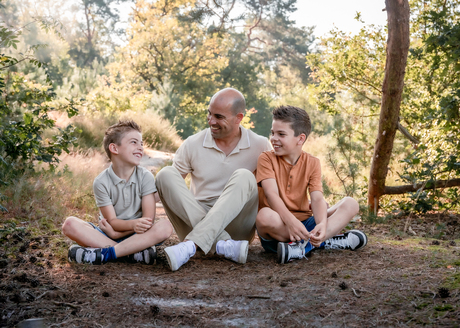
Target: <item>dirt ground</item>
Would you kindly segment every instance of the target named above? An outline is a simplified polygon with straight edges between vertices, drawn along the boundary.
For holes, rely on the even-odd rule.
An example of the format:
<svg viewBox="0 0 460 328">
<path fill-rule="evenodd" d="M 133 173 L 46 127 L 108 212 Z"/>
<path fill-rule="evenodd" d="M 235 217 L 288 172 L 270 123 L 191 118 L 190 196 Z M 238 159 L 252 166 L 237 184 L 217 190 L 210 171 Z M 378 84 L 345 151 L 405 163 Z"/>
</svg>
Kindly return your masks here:
<svg viewBox="0 0 460 328">
<path fill-rule="evenodd" d="M 51 239 L 47 236 L 32 237 L 26 230 L 2 234 L 0 253 L 0 327 L 11 327 L 28 318 L 43 318 L 47 327 L 340 327 L 460 327 L 460 262 L 459 217 L 452 216 L 412 219 L 409 223 L 405 218 L 395 219 L 393 223 L 366 225 L 354 222 L 353 227 L 364 230 L 369 236 L 369 245 L 358 251 L 317 251 L 308 258 L 281 265 L 276 263 L 276 255 L 264 252 L 257 238 L 250 246 L 247 264 L 240 265 L 216 256 L 205 256 L 199 253 L 176 272 L 170 271 L 162 249 L 179 241 L 175 235 L 158 249 L 158 262 L 152 266 L 138 264 L 114 263 L 98 266 L 69 264 L 64 255 L 53 254 L 51 250 L 70 245 L 70 241 L 63 238 Z M 165 217 L 164 210 L 159 208 L 158 217 Z M 439 239 L 426 238 L 438 233 Z M 413 236 L 402 233 L 405 227 Z"/>
</svg>

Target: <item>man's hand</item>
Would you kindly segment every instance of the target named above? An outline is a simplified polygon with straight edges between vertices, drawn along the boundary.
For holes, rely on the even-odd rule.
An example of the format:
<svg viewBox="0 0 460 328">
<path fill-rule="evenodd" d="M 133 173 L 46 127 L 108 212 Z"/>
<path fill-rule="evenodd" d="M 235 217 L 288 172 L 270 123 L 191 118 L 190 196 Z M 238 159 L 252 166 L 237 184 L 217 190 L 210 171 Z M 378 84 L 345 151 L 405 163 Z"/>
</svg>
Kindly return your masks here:
<svg viewBox="0 0 460 328">
<path fill-rule="evenodd" d="M 153 223 L 153 219 L 148 217 L 144 217 L 134 220 L 134 226 L 133 228 L 136 233 L 141 234 L 145 232 L 152 227 Z"/>
<path fill-rule="evenodd" d="M 310 238 L 310 234 L 303 224 L 302 223 L 302 222 L 295 218 L 291 220 L 290 221 L 286 226 L 288 230 L 290 238 L 290 240 L 294 242 L 297 241 L 303 240 L 307 240 Z"/>
<path fill-rule="evenodd" d="M 326 220 L 316 225 L 314 229 L 310 232 L 310 242 L 313 246 L 318 247 L 319 247 L 324 240 L 326 233 L 326 228 L 327 228 L 326 224 Z"/>
</svg>

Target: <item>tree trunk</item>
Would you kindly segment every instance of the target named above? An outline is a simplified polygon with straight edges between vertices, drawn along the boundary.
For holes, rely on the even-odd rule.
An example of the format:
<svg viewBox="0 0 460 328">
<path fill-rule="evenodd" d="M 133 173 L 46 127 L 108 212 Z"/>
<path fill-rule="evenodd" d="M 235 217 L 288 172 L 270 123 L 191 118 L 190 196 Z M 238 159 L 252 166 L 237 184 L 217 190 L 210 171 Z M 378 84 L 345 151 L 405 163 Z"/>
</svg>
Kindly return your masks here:
<svg viewBox="0 0 460 328">
<path fill-rule="evenodd" d="M 409 20 L 410 10 L 408 0 L 386 0 L 386 8 L 388 20 L 388 28 L 387 53 L 384 79 L 382 89 L 382 99 L 378 133 L 375 145 L 370 174 L 368 197 L 368 203 L 370 208 L 376 213 L 379 205 L 379 197 L 384 194 L 385 185 L 385 181 L 392 152 L 394 139 L 398 123 L 399 117 L 401 98 L 403 88 L 405 71 L 409 46 Z"/>
</svg>

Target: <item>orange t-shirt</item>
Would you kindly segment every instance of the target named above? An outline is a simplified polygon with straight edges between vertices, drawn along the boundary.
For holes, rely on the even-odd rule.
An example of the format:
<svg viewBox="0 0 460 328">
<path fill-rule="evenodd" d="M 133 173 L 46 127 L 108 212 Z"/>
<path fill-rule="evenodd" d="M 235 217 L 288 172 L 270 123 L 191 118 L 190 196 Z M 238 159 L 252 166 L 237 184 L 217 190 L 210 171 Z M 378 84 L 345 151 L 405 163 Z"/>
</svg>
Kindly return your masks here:
<svg viewBox="0 0 460 328">
<path fill-rule="evenodd" d="M 322 192 L 321 169 L 319 159 L 303 151 L 295 166 L 289 163 L 281 157 L 275 155 L 274 151 L 265 151 L 259 156 L 257 165 L 256 178 L 259 188 L 259 210 L 264 207 L 270 207 L 267 200 L 260 182 L 266 179 L 275 179 L 278 187 L 280 197 L 288 209 L 295 217 L 301 221 L 308 219 L 312 214 L 308 196 L 308 192 L 318 191 Z"/>
</svg>

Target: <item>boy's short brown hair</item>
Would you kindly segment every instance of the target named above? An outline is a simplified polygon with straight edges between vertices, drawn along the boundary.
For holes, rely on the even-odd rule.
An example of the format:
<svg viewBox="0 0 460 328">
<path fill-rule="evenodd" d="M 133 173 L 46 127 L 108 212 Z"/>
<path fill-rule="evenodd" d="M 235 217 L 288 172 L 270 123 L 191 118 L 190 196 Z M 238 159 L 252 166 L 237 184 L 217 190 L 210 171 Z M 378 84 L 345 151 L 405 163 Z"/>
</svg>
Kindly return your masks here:
<svg viewBox="0 0 460 328">
<path fill-rule="evenodd" d="M 283 105 L 278 107 L 273 110 L 273 119 L 288 123 L 290 123 L 290 127 L 294 130 L 294 136 L 298 136 L 303 133 L 307 139 L 311 131 L 311 123 L 310 118 L 306 111 L 300 108 L 293 106 Z"/>
<path fill-rule="evenodd" d="M 131 120 L 123 120 L 125 121 L 120 120 L 119 122 L 111 126 L 105 131 L 105 135 L 103 141 L 104 149 L 110 160 L 111 158 L 111 153 L 109 149 L 109 144 L 113 143 L 120 146 L 122 139 L 126 133 L 133 130 L 137 131 L 141 134 L 141 129 L 139 125 L 135 122 Z"/>
</svg>

